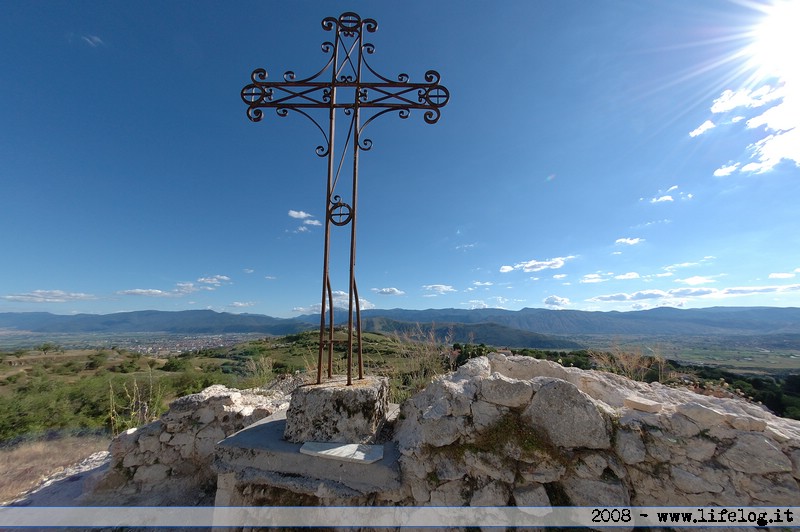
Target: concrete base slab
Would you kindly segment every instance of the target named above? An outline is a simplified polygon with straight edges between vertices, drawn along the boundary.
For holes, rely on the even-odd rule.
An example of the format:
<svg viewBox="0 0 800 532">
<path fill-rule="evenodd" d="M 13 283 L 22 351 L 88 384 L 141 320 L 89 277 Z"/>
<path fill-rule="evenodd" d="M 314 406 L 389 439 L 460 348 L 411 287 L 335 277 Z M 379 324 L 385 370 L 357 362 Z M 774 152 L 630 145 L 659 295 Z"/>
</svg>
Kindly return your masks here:
<svg viewBox="0 0 800 532">
<path fill-rule="evenodd" d="M 320 442 L 305 442 L 299 450 L 300 453 L 312 456 L 316 456 L 328 459 L 341 460 L 346 462 L 370 464 L 378 461 L 383 458 L 383 445 L 347 444 Z"/>
<path fill-rule="evenodd" d="M 302 454 L 300 450 L 303 444 L 286 441 L 283 437 L 286 422 L 284 410 L 247 427 L 216 444 L 214 468 L 218 473 L 217 503 L 224 505 L 248 505 L 253 494 L 263 489 L 273 487 L 317 497 L 322 501 L 366 496 L 377 493 L 388 493 L 400 488 L 399 453 L 393 441 L 373 446 L 382 448 L 382 457 L 375 462 L 333 460 L 327 457 Z"/>
</svg>

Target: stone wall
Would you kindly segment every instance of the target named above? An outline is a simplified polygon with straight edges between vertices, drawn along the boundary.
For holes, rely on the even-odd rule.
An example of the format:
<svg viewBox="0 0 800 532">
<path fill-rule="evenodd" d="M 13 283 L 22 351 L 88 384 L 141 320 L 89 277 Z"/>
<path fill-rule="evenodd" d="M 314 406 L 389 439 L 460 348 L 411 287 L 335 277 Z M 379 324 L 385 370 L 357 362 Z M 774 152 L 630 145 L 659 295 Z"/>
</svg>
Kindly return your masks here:
<svg viewBox="0 0 800 532">
<path fill-rule="evenodd" d="M 608 373 L 567 368 L 551 362 L 496 353 L 470 361 L 455 372 L 437 380 L 403 405 L 395 435 L 400 452 L 403 478 L 415 505 L 483 505 L 680 506 L 685 505 L 800 506 L 800 422 L 778 418 L 759 406 L 742 400 L 701 396 L 687 390 L 636 382 Z"/>
<path fill-rule="evenodd" d="M 92 500 L 112 499 L 120 504 L 127 500 L 158 505 L 213 503 L 216 475 L 212 469 L 215 444 L 226 437 L 288 405 L 289 397 L 285 390 L 238 390 L 215 384 L 199 393 L 182 397 L 174 401 L 161 419 L 144 426 L 126 431 L 114 439 L 110 445 L 111 463 L 108 470 L 92 484 Z M 298 385 L 298 381 L 288 388 Z"/>
<path fill-rule="evenodd" d="M 366 493 L 367 504 L 521 506 L 577 505 L 586 506 L 800 506 L 800 422 L 774 416 L 760 406 L 743 400 L 703 396 L 681 388 L 635 382 L 613 374 L 581 370 L 531 358 L 493 353 L 470 361 L 453 373 L 440 377 L 403 404 L 393 437 L 400 461 L 399 485 L 390 494 Z M 96 483 L 91 501 L 103 505 L 104 497 L 115 504 L 168 505 L 213 504 L 213 488 L 217 480 L 212 466 L 216 442 L 288 406 L 290 387 L 282 392 L 239 391 L 216 386 L 175 401 L 161 420 L 120 435 L 111 445 L 112 465 Z M 295 495 L 321 491 L 328 481 L 296 470 L 293 479 L 306 490 L 284 489 L 288 497 L 270 502 L 301 504 Z M 333 463 L 344 475 L 363 475 L 360 464 Z M 324 498 L 326 505 L 348 504 L 348 499 Z M 282 457 L 283 462 L 308 459 L 297 456 Z M 254 474 L 253 489 L 259 485 Z"/>
</svg>

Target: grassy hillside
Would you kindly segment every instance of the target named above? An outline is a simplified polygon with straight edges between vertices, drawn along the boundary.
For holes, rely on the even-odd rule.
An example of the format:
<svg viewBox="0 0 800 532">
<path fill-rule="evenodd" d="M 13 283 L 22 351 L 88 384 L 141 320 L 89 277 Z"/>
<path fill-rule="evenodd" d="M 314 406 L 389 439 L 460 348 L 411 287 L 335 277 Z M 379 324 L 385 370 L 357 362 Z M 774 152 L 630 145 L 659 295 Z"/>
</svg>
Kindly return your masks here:
<svg viewBox="0 0 800 532">
<path fill-rule="evenodd" d="M 273 338 L 262 338 L 227 347 L 198 349 L 171 357 L 152 357 L 120 349 L 61 350 L 53 344 L 41 344 L 38 350 L 20 350 L 0 353 L 0 445 L 53 432 L 82 433 L 115 433 L 157 418 L 174 398 L 199 391 L 213 383 L 242 388 L 260 387 L 285 374 L 316 375 L 318 332 L 314 331 Z M 800 418 L 800 375 L 795 372 L 744 376 L 722 368 L 684 366 L 634 350 L 632 355 L 582 350 L 527 349 L 515 350 L 518 354 L 557 361 L 563 365 L 584 368 L 598 367 L 643 380 L 670 380 L 704 389 L 748 397 L 762 402 L 779 414 Z M 492 348 L 485 345 L 455 341 L 455 329 L 423 328 L 418 326 L 401 334 L 364 333 L 363 354 L 366 373 L 389 377 L 391 385 L 390 401 L 401 402 L 426 385 L 435 376 L 446 372 L 470 358 L 488 353 Z M 346 332 L 336 330 L 333 362 L 335 374 L 346 374 Z"/>
</svg>

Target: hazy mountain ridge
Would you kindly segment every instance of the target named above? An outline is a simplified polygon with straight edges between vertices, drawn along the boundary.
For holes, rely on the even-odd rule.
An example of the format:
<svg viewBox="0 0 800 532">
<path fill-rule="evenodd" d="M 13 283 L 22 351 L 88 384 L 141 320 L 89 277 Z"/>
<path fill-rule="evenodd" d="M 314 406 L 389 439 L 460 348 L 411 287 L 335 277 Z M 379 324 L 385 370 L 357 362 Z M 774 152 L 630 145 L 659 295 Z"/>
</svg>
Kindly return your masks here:
<svg viewBox="0 0 800 532">
<path fill-rule="evenodd" d="M 408 331 L 411 325 L 432 325 L 444 332 L 450 327 L 463 343 L 472 333 L 475 342 L 495 345 L 524 346 L 532 343 L 565 340 L 548 338 L 552 335 L 632 334 L 640 335 L 755 335 L 800 334 L 800 308 L 756 307 L 714 307 L 702 309 L 660 308 L 642 311 L 620 312 L 599 312 L 526 308 L 518 311 L 491 309 L 364 310 L 362 314 L 364 329 L 381 332 Z M 59 315 L 39 312 L 23 313 L 0 313 L 0 329 L 45 333 L 118 332 L 162 332 L 196 334 L 214 334 L 240 332 L 251 332 L 279 335 L 294 333 L 319 326 L 319 315 L 309 315 L 292 318 L 276 318 L 264 315 L 221 313 L 209 310 L 189 310 L 185 311 L 140 311 L 98 315 L 93 314 Z M 547 336 L 538 339 L 530 333 Z"/>
<path fill-rule="evenodd" d="M 481 343 L 498 347 L 530 347 L 542 349 L 579 349 L 584 348 L 581 344 L 571 340 L 513 328 L 491 322 L 470 324 L 460 323 L 444 323 L 438 322 L 421 325 L 417 323 L 398 321 L 383 317 L 368 317 L 361 320 L 364 331 L 384 333 L 396 333 L 413 337 L 421 328 L 424 335 L 432 329 L 435 336 L 439 341 L 449 337 L 452 342 L 463 343 Z"/>
</svg>

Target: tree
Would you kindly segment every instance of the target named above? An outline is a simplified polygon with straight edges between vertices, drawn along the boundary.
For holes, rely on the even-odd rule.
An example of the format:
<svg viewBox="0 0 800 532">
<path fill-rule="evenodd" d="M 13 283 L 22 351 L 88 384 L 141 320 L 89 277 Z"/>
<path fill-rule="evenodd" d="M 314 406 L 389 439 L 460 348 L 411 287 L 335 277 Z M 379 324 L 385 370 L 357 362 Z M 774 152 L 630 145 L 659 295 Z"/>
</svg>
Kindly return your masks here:
<svg viewBox="0 0 800 532">
<path fill-rule="evenodd" d="M 38 346 L 37 349 L 41 351 L 43 355 L 45 355 L 50 351 L 56 351 L 60 348 L 57 345 L 50 342 L 46 342 Z"/>
</svg>

